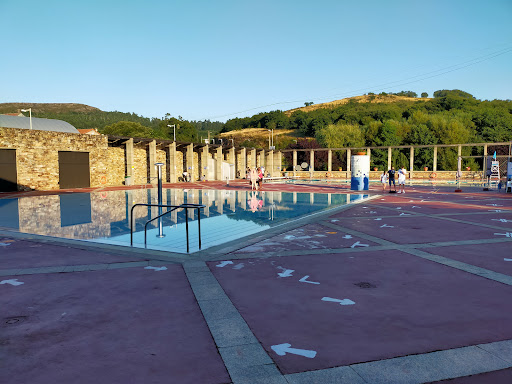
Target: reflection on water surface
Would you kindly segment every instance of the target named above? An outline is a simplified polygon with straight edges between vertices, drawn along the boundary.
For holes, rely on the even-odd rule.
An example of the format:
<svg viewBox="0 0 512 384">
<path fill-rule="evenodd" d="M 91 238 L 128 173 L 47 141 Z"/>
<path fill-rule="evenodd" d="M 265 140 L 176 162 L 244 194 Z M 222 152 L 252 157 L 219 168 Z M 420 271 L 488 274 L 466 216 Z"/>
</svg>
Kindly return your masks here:
<svg viewBox="0 0 512 384">
<path fill-rule="evenodd" d="M 132 205 L 136 203 L 157 204 L 157 189 L 139 189 L 123 191 L 102 191 L 90 193 L 63 194 L 0 200 L 0 227 L 27 233 L 123 245 L 130 245 L 130 225 L 129 216 Z M 202 249 L 248 236 L 298 217 L 342 205 L 367 197 L 366 195 L 302 193 L 288 192 L 258 192 L 230 190 L 201 190 L 163 189 L 163 204 L 178 205 L 185 203 L 202 204 L 206 206 L 201 212 Z M 148 225 L 148 248 L 177 252 L 186 252 L 185 210 L 177 210 L 162 218 L 163 238 L 160 234 L 158 219 Z M 136 207 L 134 212 L 135 222 L 134 246 L 144 247 L 144 223 L 157 216 L 159 207 Z M 198 251 L 197 215 L 195 210 L 188 210 L 191 252 Z"/>
</svg>

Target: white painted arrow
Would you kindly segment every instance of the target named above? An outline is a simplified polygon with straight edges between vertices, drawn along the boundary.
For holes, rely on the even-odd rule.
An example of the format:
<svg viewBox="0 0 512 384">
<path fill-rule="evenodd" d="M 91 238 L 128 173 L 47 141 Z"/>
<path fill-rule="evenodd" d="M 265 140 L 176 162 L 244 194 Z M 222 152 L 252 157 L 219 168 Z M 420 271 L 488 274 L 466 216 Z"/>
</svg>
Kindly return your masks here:
<svg viewBox="0 0 512 384">
<path fill-rule="evenodd" d="M 383 219 L 381 218 L 377 218 L 373 220 L 377 221 L 381 221 Z"/>
<path fill-rule="evenodd" d="M 353 305 L 356 303 L 349 299 L 341 299 L 343 300 L 328 297 L 324 297 L 320 300 L 330 302 L 335 302 L 340 304 L 341 305 Z"/>
<path fill-rule="evenodd" d="M 504 261 L 512 261 L 512 259 L 508 258 L 504 258 Z"/>
<path fill-rule="evenodd" d="M 512 233 L 511 232 L 508 232 L 504 233 L 494 233 L 494 235 L 502 235 L 508 237 L 512 237 Z"/>
<path fill-rule="evenodd" d="M 394 228 L 394 226 L 390 226 L 386 224 L 384 224 L 379 227 L 381 228 Z"/>
<path fill-rule="evenodd" d="M 12 279 L 10 280 L 4 280 L 0 282 L 0 284 L 9 284 L 15 286 L 21 285 L 25 283 L 21 282 L 19 282 L 18 279 Z"/>
<path fill-rule="evenodd" d="M 496 213 L 504 212 L 502 210 L 498 209 L 494 210 L 487 210 L 490 212 L 498 212 Z"/>
<path fill-rule="evenodd" d="M 290 277 L 292 276 L 292 272 L 294 272 L 294 270 L 286 269 L 282 272 L 277 274 L 280 276 L 278 277 Z"/>
<path fill-rule="evenodd" d="M 220 267 L 221 268 L 227 265 L 232 264 L 234 263 L 231 261 L 222 261 L 221 263 L 216 265 L 216 267 Z"/>
<path fill-rule="evenodd" d="M 378 213 L 375 211 L 371 211 L 368 213 L 373 214 Z"/>
<path fill-rule="evenodd" d="M 494 204 L 485 204 L 488 206 L 500 207 L 504 205 Z"/>
<path fill-rule="evenodd" d="M 370 245 L 360 243 L 360 241 L 358 241 L 352 245 L 351 248 L 355 248 L 357 246 L 363 247 L 367 247 Z"/>
<path fill-rule="evenodd" d="M 351 239 L 352 237 L 352 236 L 348 234 L 346 235 L 345 235 L 341 238 L 346 239 Z"/>
<path fill-rule="evenodd" d="M 143 269 L 145 269 L 158 271 L 162 271 L 167 270 L 167 267 L 164 266 L 160 267 L 148 266 Z"/>
<path fill-rule="evenodd" d="M 309 358 L 313 358 L 315 357 L 317 353 L 316 351 L 308 350 L 301 349 L 291 348 L 291 344 L 287 343 L 271 346 L 271 348 L 276 354 L 280 356 L 284 356 L 286 353 L 298 355 Z"/>
<path fill-rule="evenodd" d="M 340 220 L 336 219 L 332 219 L 331 222 L 337 222 Z"/>
<path fill-rule="evenodd" d="M 305 276 L 298 281 L 312 284 L 321 284 L 318 282 L 308 281 L 307 278 L 309 278 L 309 275 L 307 275 Z"/>
<path fill-rule="evenodd" d="M 0 246 L 7 246 L 12 245 L 10 243 L 6 243 L 0 242 Z"/>
<path fill-rule="evenodd" d="M 511 222 L 512 222 L 512 220 L 502 219 L 490 219 L 494 221 L 499 221 L 504 223 Z"/>
<path fill-rule="evenodd" d="M 412 208 L 422 208 L 419 206 L 412 206 Z"/>
<path fill-rule="evenodd" d="M 403 212 L 402 213 L 401 212 L 399 216 L 405 216 L 410 215 L 412 214 L 408 214 Z"/>
<path fill-rule="evenodd" d="M 243 268 L 244 268 L 244 263 L 240 263 L 236 265 L 232 268 L 238 270 L 239 270 Z"/>
</svg>

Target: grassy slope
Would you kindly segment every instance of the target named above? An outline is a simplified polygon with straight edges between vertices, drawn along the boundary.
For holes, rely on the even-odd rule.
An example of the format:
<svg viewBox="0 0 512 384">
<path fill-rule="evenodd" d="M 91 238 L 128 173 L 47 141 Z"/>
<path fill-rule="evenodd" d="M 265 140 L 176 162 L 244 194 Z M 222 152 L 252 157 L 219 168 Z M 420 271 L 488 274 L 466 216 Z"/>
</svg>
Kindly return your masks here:
<svg viewBox="0 0 512 384">
<path fill-rule="evenodd" d="M 391 95 L 365 95 L 337 100 L 330 102 L 322 103 L 318 104 L 314 104 L 310 106 L 292 109 L 284 112 L 288 116 L 289 116 L 296 111 L 310 112 L 319 109 L 329 108 L 330 109 L 350 102 L 367 103 L 388 103 L 405 102 L 428 101 L 432 99 L 428 98 L 414 98 L 401 96 Z"/>
<path fill-rule="evenodd" d="M 0 113 L 15 113 L 22 109 L 32 108 L 32 113 L 68 113 L 72 112 L 81 113 L 85 113 L 97 111 L 101 111 L 97 108 L 86 105 L 74 103 L 0 103 Z"/>
</svg>

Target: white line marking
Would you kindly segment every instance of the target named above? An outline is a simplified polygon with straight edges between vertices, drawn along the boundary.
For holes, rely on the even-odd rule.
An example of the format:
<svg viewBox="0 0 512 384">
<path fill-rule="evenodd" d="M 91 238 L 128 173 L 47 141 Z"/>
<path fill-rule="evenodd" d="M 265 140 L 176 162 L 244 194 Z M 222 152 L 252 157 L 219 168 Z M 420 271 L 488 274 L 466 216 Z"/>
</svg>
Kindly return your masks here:
<svg viewBox="0 0 512 384">
<path fill-rule="evenodd" d="M 305 276 L 299 280 L 301 282 L 313 284 L 321 284 L 318 282 L 308 281 L 307 278 L 309 278 L 309 275 L 307 275 Z"/>
<path fill-rule="evenodd" d="M 512 261 L 512 259 L 508 258 L 504 258 L 504 261 Z"/>
<path fill-rule="evenodd" d="M 11 279 L 9 280 L 4 280 L 0 282 L 0 284 L 9 284 L 15 286 L 21 285 L 25 283 L 18 281 L 18 279 Z"/>
<path fill-rule="evenodd" d="M 504 233 L 494 233 L 494 235 L 502 235 L 506 237 L 512 237 L 512 233 L 511 232 L 508 232 Z"/>
<path fill-rule="evenodd" d="M 360 243 L 360 241 L 358 241 L 352 245 L 351 248 L 355 248 L 357 246 L 363 247 L 367 247 L 370 245 Z"/>
<path fill-rule="evenodd" d="M 158 271 L 162 271 L 167 270 L 167 267 L 164 266 L 160 267 L 148 266 L 143 269 L 145 269 Z"/>
<path fill-rule="evenodd" d="M 330 302 L 335 302 L 340 304 L 341 305 L 354 305 L 355 303 L 355 302 L 349 299 L 341 299 L 343 300 L 328 297 L 324 297 L 320 300 Z"/>
<path fill-rule="evenodd" d="M 292 276 L 292 272 L 294 272 L 294 270 L 286 269 L 282 272 L 277 274 L 279 275 L 278 276 L 282 278 L 285 277 L 290 277 Z"/>
<path fill-rule="evenodd" d="M 225 265 L 233 264 L 233 261 L 222 261 L 221 263 L 216 265 L 216 267 L 217 267 L 221 268 L 227 266 Z"/>
<path fill-rule="evenodd" d="M 291 344 L 287 343 L 271 346 L 271 348 L 276 354 L 280 356 L 284 356 L 286 353 L 298 355 L 309 358 L 313 358 L 316 356 L 317 352 L 312 350 L 307 350 L 301 349 L 291 348 Z"/>
</svg>

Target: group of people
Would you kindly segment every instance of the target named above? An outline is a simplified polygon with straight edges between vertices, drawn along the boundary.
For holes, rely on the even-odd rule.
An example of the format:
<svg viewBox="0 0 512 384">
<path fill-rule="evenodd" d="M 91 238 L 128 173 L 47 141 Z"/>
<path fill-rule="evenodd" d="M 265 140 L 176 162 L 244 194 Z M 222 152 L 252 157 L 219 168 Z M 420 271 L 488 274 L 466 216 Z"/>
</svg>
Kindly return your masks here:
<svg viewBox="0 0 512 384">
<path fill-rule="evenodd" d="M 251 186 L 251 190 L 257 190 L 261 187 L 262 187 L 264 176 L 265 169 L 264 167 L 252 168 L 247 167 L 246 174 L 246 178 L 249 182 Z"/>
<path fill-rule="evenodd" d="M 383 191 L 386 191 L 386 186 L 389 182 L 390 192 L 391 194 L 391 186 L 393 185 L 395 193 L 405 193 L 405 184 L 407 172 L 404 166 L 397 171 L 396 172 L 393 166 L 387 172 L 383 170 L 383 174 L 381 176 L 381 180 Z M 398 190 L 397 192 L 395 181 L 396 176 L 398 176 Z"/>
</svg>

